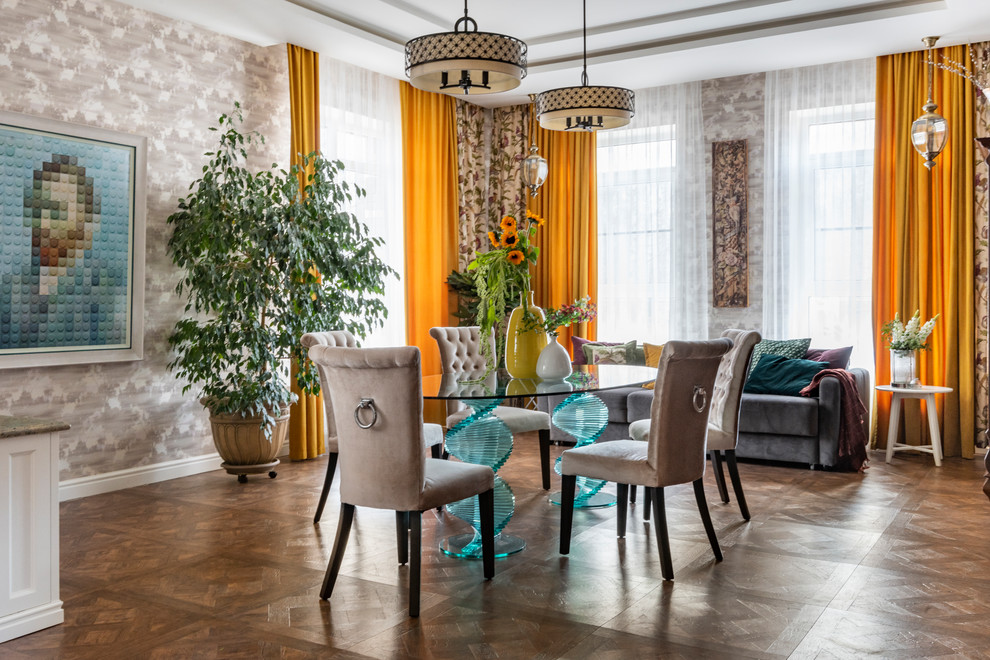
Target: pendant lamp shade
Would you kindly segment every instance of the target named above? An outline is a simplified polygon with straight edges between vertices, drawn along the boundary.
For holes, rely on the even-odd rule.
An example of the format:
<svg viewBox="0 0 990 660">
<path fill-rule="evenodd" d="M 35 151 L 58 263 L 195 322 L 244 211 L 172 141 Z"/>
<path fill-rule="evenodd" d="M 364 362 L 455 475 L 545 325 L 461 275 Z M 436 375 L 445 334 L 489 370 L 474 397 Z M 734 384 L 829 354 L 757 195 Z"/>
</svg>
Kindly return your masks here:
<svg viewBox="0 0 990 660">
<path fill-rule="evenodd" d="M 588 84 L 587 65 L 587 21 L 586 0 L 583 0 L 583 69 L 581 77 L 581 86 L 552 89 L 537 95 L 536 106 L 540 125 L 543 129 L 564 131 L 575 130 L 594 131 L 615 128 L 627 125 L 635 113 L 635 97 L 633 91 L 625 88 L 606 86 L 592 86 Z"/>
<path fill-rule="evenodd" d="M 935 112 L 938 106 L 933 102 L 932 83 L 932 72 L 934 64 L 931 50 L 939 37 L 927 37 L 922 40 L 928 48 L 928 67 L 927 71 L 928 93 L 927 103 L 923 107 L 924 113 L 913 122 L 911 128 L 911 138 L 913 146 L 925 159 L 924 166 L 930 170 L 935 164 L 934 160 L 940 153 L 946 144 L 948 135 L 948 128 L 946 119 Z"/>
<path fill-rule="evenodd" d="M 545 129 L 563 131 L 577 129 L 590 130 L 611 129 L 627 125 L 635 113 L 635 96 L 632 90 L 619 87 L 582 85 L 578 87 L 568 87 L 549 90 L 538 95 L 536 105 L 540 126 Z"/>
<path fill-rule="evenodd" d="M 527 46 L 523 41 L 507 35 L 478 31 L 476 21 L 468 16 L 467 0 L 465 0 L 465 14 L 455 24 L 453 32 L 429 34 L 407 41 L 405 48 L 405 72 L 413 86 L 425 91 L 461 95 L 495 93 L 513 89 L 519 85 L 527 70 Z"/>
</svg>

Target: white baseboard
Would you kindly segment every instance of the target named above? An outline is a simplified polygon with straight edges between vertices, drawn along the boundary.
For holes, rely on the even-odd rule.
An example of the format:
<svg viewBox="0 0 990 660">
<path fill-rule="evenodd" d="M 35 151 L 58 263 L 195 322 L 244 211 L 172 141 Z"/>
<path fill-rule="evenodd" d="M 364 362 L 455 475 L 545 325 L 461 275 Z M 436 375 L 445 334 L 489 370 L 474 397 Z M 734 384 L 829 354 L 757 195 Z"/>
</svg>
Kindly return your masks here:
<svg viewBox="0 0 990 660">
<path fill-rule="evenodd" d="M 220 469 L 221 458 L 216 452 L 206 455 L 186 458 L 73 479 L 59 482 L 59 501 L 65 501 L 114 491 L 202 473 Z"/>
<path fill-rule="evenodd" d="M 63 623 L 64 619 L 63 603 L 60 599 L 52 602 L 26 610 L 0 617 L 0 643 L 56 625 Z"/>
</svg>

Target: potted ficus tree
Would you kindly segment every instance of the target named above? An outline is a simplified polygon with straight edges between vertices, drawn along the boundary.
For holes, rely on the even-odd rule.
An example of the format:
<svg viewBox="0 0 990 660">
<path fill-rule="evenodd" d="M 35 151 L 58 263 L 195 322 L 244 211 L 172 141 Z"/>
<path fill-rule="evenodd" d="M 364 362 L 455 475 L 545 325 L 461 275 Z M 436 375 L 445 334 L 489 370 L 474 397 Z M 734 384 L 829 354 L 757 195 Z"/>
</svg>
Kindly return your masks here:
<svg viewBox="0 0 990 660">
<path fill-rule="evenodd" d="M 167 247 L 173 263 L 183 271 L 176 292 L 187 297 L 186 317 L 178 321 L 168 341 L 175 355 L 167 367 L 187 382 L 183 392 L 198 386 L 202 404 L 209 409 L 214 441 L 228 471 L 244 482 L 248 473 L 272 472 L 287 431 L 289 404 L 293 401 L 285 366 L 290 357 L 299 361 L 297 383 L 307 393 L 319 392 L 319 377 L 299 341 L 304 332 L 344 328 L 362 337 L 388 315 L 382 297 L 386 277 L 395 272 L 374 254 L 382 242 L 344 208 L 349 200 L 365 193 L 341 179 L 342 164 L 315 153 L 304 158 L 312 173 L 300 184 L 299 167 L 252 170 L 247 166 L 251 149 L 265 140 L 257 132 L 241 132 L 243 119 L 239 104 L 233 113 L 219 118 L 219 144 L 185 198 L 178 200 L 178 210 L 166 220 L 173 230 Z"/>
</svg>

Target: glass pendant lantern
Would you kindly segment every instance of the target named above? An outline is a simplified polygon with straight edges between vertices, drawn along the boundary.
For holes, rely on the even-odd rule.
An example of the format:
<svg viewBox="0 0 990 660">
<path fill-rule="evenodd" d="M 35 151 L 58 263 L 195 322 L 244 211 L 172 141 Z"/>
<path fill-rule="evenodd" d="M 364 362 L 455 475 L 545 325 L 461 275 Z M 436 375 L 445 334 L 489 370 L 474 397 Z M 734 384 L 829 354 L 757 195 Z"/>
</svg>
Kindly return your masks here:
<svg viewBox="0 0 990 660">
<path fill-rule="evenodd" d="M 927 72 L 928 92 L 928 100 L 923 107 L 924 113 L 912 123 L 911 132 L 911 139 L 914 147 L 925 159 L 925 167 L 930 169 L 935 165 L 934 160 L 946 145 L 948 134 L 948 128 L 946 119 L 935 112 L 938 106 L 933 102 L 932 81 L 934 63 L 932 50 L 938 37 L 926 37 L 923 41 L 928 49 L 928 68 Z"/>
<path fill-rule="evenodd" d="M 530 149 L 530 155 L 522 160 L 522 177 L 525 184 L 529 189 L 532 197 L 536 196 L 539 188 L 545 181 L 548 175 L 548 165 L 547 160 L 539 155 L 535 139 L 534 124 L 534 109 L 533 105 L 536 95 L 530 93 L 530 138 L 532 143 Z"/>
</svg>

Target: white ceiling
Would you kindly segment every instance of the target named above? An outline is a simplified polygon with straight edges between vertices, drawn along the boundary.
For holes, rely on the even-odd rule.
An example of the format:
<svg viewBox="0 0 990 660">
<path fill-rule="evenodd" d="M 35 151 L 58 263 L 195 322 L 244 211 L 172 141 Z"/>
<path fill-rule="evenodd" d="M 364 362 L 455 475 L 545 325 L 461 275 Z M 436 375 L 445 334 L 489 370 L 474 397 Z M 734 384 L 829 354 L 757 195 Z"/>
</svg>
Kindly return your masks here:
<svg viewBox="0 0 990 660">
<path fill-rule="evenodd" d="M 940 35 L 939 46 L 990 40 L 990 0 L 588 0 L 588 71 L 591 84 L 625 86 L 633 89 L 922 49 L 922 36 Z M 196 24 L 264 47 L 288 42 L 398 78 L 404 78 L 404 42 L 422 34 L 450 31 L 464 10 L 463 0 L 122 0 L 128 4 Z M 469 100 L 488 107 L 528 102 L 527 94 L 580 83 L 582 13 L 580 0 L 471 0 L 468 12 L 482 31 L 510 34 L 529 45 L 529 73 L 519 88 L 508 93 L 472 96 Z"/>
</svg>

